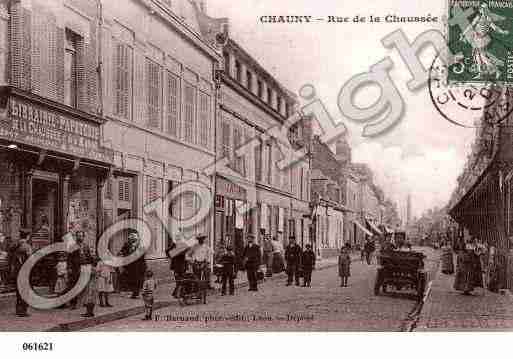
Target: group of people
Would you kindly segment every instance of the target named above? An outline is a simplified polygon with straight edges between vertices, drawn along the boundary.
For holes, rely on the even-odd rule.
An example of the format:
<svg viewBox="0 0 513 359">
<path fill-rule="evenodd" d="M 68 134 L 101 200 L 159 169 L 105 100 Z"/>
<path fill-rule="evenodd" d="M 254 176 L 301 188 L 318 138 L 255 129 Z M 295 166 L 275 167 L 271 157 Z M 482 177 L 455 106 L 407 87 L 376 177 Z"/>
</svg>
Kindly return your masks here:
<svg viewBox="0 0 513 359">
<path fill-rule="evenodd" d="M 462 243 L 461 241 L 457 244 L 453 244 L 447 240 L 441 241 L 441 272 L 450 275 L 455 272 L 454 289 L 461 292 L 465 295 L 470 295 L 475 288 L 484 288 L 486 284 L 488 265 L 488 251 L 485 245 L 479 242 L 476 237 Z M 453 252 L 457 253 L 456 270 L 454 269 Z"/>
</svg>

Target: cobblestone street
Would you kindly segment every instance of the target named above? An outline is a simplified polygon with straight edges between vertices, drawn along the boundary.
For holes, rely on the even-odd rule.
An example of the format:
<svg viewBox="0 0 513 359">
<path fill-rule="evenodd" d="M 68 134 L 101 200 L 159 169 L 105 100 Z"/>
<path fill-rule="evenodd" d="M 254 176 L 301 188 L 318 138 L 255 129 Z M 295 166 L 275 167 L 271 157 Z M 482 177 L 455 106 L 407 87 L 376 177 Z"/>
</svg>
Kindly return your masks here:
<svg viewBox="0 0 513 359">
<path fill-rule="evenodd" d="M 376 270 L 376 265 L 363 264 L 358 260 L 352 264 L 352 276 L 349 281 L 349 287 L 345 288 L 340 287 L 336 267 L 313 272 L 312 288 L 286 287 L 284 280 L 269 281 L 260 286 L 259 292 L 248 292 L 246 287 L 239 289 L 234 297 L 210 296 L 207 305 L 198 304 L 185 307 L 181 307 L 177 304 L 156 311 L 155 316 L 156 320 L 150 322 L 142 321 L 140 315 L 90 328 L 95 331 L 131 331 L 205 330 L 220 331 L 243 330 L 324 330 L 351 331 L 363 330 L 380 331 L 399 331 L 408 315 L 415 307 L 416 301 L 404 295 L 386 296 L 374 296 L 373 289 Z M 432 260 L 426 262 L 428 268 L 435 268 Z M 178 317 L 187 317 L 187 321 L 180 321 Z M 239 319 L 231 320 L 235 315 L 239 315 Z M 432 257 L 429 251 L 428 257 Z"/>
</svg>

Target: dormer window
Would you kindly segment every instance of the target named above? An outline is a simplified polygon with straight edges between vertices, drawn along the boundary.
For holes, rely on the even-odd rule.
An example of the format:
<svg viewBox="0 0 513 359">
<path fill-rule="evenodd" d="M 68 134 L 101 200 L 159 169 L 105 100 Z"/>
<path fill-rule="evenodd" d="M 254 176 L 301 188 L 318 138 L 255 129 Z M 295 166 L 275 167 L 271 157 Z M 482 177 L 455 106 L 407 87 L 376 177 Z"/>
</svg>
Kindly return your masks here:
<svg viewBox="0 0 513 359">
<path fill-rule="evenodd" d="M 252 89 L 253 81 L 252 74 L 249 70 L 247 72 L 246 70 L 247 87 L 251 92 Z"/>
<path fill-rule="evenodd" d="M 261 99 L 262 99 L 263 93 L 263 84 L 261 80 L 258 80 L 257 83 L 257 96 Z"/>
<path fill-rule="evenodd" d="M 236 60 L 235 63 L 235 77 L 238 82 L 241 82 L 242 70 L 240 62 Z"/>
</svg>

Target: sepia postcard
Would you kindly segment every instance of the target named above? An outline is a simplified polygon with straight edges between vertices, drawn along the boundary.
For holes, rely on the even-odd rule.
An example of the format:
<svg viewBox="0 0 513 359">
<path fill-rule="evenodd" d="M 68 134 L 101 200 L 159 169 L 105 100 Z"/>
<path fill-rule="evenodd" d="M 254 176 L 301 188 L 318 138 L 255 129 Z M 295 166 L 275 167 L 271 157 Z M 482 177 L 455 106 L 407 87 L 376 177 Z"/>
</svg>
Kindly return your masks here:
<svg viewBox="0 0 513 359">
<path fill-rule="evenodd" d="M 513 329 L 513 31 L 513 0 L 391 0 L 375 1 L 321 0 L 0 0 L 0 331 L 4 334 L 54 332 L 168 332 L 504 332 Z M 57 342 L 38 338 L 16 344 L 18 352 L 55 352 Z"/>
</svg>

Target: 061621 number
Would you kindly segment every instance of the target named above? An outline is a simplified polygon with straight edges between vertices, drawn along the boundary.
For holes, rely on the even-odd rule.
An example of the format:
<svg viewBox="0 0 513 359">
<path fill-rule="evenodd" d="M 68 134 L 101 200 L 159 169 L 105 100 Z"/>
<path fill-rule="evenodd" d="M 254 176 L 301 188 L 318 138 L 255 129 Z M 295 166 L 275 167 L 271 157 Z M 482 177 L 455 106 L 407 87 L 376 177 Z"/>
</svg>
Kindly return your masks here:
<svg viewBox="0 0 513 359">
<path fill-rule="evenodd" d="M 23 351 L 53 351 L 54 348 L 54 344 L 50 342 L 43 342 L 39 343 L 35 342 L 30 343 L 28 342 L 24 342 L 22 346 Z"/>
</svg>

